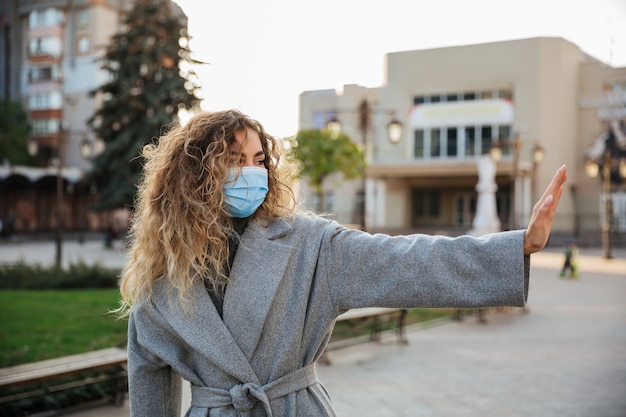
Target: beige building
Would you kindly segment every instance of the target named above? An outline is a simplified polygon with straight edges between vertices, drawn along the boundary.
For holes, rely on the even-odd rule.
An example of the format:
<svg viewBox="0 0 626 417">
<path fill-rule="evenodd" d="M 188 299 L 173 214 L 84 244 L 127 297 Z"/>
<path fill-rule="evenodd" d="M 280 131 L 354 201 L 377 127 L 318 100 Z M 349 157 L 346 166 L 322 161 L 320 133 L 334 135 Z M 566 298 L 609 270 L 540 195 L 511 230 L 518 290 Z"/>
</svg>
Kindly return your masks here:
<svg viewBox="0 0 626 417">
<path fill-rule="evenodd" d="M 96 195 L 82 183 L 82 179 L 91 166 L 89 157 L 103 148 L 104 144 L 93 135 L 85 123 L 99 105 L 98 99 L 90 96 L 90 91 L 107 81 L 108 73 L 102 69 L 98 59 L 102 57 L 112 35 L 121 29 L 123 14 L 132 6 L 133 0 L 72 0 L 17 0 L 4 3 L 0 9 L 0 18 L 5 29 L 0 36 L 0 73 L 1 77 L 0 98 L 21 102 L 28 113 L 32 128 L 28 151 L 36 156 L 38 167 L 14 166 L 0 156 L 0 218 L 6 223 L 10 221 L 15 232 L 46 232 L 59 229 L 60 222 L 66 231 L 101 230 L 111 222 L 109 213 L 94 213 L 88 209 Z"/>
<path fill-rule="evenodd" d="M 497 213 L 503 230 L 527 226 L 532 206 L 562 163 L 568 166 L 568 180 L 554 226 L 554 236 L 599 239 L 605 209 L 601 179 L 587 177 L 584 160 L 596 141 L 610 129 L 610 123 L 626 119 L 626 68 L 613 68 L 584 53 L 577 45 L 560 38 L 534 38 L 484 44 L 390 53 L 386 57 L 386 83 L 376 89 L 347 84 L 341 92 L 326 90 L 303 92 L 300 97 L 300 129 L 323 128 L 331 118 L 340 119 L 344 133 L 365 146 L 368 163 L 366 179 L 348 182 L 335 177 L 325 184 L 325 211 L 332 212 L 339 222 L 363 224 L 363 193 L 365 197 L 365 227 L 369 230 L 439 232 L 456 235 L 470 231 L 476 213 L 478 161 L 496 143 L 502 147 L 502 158 L 497 164 L 495 179 Z M 626 233 L 626 206 L 625 181 L 614 177 L 611 190 L 614 240 L 623 240 Z M 404 126 L 399 143 L 388 141 L 387 124 L 396 117 Z M 309 188 L 303 183 L 300 194 L 307 206 L 317 209 Z M 626 144 L 614 151 L 615 162 L 626 153 Z M 542 151 L 543 161 L 533 161 L 538 151 Z M 368 110 L 361 110 L 365 101 Z"/>
</svg>

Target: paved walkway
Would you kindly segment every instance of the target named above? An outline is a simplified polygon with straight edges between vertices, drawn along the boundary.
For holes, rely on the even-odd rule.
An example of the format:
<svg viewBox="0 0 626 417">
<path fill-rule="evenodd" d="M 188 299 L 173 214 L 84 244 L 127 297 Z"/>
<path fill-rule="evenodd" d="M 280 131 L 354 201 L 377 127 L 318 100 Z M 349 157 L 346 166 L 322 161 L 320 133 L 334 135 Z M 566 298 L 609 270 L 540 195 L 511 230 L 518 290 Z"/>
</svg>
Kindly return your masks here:
<svg viewBox="0 0 626 417">
<path fill-rule="evenodd" d="M 532 256 L 531 286 L 528 314 L 516 308 L 487 314 L 488 324 L 479 324 L 474 317 L 466 317 L 463 322 L 441 321 L 428 328 L 413 326 L 408 332 L 409 345 L 396 345 L 394 336 L 384 337 L 380 343 L 367 343 L 328 352 L 332 366 L 318 366 L 319 377 L 328 389 L 340 417 L 356 416 L 467 417 L 626 417 L 626 249 L 613 249 L 614 260 L 602 260 L 600 249 L 581 249 L 581 277 L 575 280 L 557 278 L 563 257 L 559 250 L 548 250 Z M 81 244 L 67 242 L 65 254 L 86 260 L 97 260 L 110 265 L 125 262 L 122 249 L 103 250 L 100 241 Z M 53 245 L 43 243 L 8 245 L 0 243 L 0 263 L 21 256 L 26 260 L 35 259 L 34 253 L 53 262 Z M 127 402 L 123 407 L 103 407 L 72 414 L 73 417 L 129 417 Z"/>
</svg>

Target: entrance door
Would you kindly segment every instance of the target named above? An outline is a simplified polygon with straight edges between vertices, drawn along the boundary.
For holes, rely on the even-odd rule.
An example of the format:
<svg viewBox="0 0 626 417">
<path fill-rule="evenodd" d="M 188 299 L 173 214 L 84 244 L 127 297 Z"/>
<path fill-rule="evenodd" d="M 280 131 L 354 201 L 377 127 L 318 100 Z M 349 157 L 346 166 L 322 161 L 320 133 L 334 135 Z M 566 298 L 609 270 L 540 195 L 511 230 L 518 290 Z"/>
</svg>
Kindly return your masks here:
<svg viewBox="0 0 626 417">
<path fill-rule="evenodd" d="M 455 227 L 464 228 L 471 228 L 476 211 L 476 192 L 466 192 L 464 193 L 457 193 L 454 198 L 453 223 Z"/>
</svg>

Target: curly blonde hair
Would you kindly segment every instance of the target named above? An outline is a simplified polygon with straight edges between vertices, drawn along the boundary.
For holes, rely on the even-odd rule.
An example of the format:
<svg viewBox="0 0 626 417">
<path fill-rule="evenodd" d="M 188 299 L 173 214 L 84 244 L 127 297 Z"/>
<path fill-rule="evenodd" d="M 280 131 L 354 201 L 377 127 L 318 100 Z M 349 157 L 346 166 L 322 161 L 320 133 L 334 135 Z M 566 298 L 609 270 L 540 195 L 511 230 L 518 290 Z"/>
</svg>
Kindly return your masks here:
<svg viewBox="0 0 626 417">
<path fill-rule="evenodd" d="M 284 175 L 290 165 L 281 160 L 282 148 L 280 140 L 267 134 L 260 123 L 236 110 L 205 112 L 192 117 L 184 126 L 174 124 L 156 143 L 146 145 L 141 152 L 145 160 L 142 177 L 139 182 L 130 234 L 129 260 L 122 273 L 121 291 L 122 303 L 116 312 L 123 316 L 127 316 L 132 305 L 151 296 L 153 284 L 160 279 L 167 280 L 171 289 L 177 290 L 179 299 L 186 311 L 189 306 L 192 283 L 197 279 L 206 280 L 215 289 L 221 288 L 228 280 L 227 262 L 229 255 L 228 237 L 234 234 L 231 217 L 225 209 L 223 187 L 226 182 L 230 159 L 230 148 L 238 145 L 234 133 L 251 129 L 258 133 L 265 156 L 265 166 L 268 171 L 268 192 L 264 201 L 254 215 L 256 220 L 269 221 L 281 217 L 285 218 L 294 214 L 296 207 L 294 194 L 288 183 L 293 175 Z"/>
</svg>

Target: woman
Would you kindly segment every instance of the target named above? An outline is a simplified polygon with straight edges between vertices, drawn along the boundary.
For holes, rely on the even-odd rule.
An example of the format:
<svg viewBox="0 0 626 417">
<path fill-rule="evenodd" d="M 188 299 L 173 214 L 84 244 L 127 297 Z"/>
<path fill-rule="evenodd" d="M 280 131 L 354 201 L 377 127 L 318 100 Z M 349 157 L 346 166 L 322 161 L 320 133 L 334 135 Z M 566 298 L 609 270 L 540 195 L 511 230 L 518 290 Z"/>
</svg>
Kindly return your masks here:
<svg viewBox="0 0 626 417">
<path fill-rule="evenodd" d="M 421 235 L 401 236 L 373 235 L 344 227 L 326 219 L 297 212 L 292 193 L 279 174 L 282 164 L 278 140 L 267 134 L 259 123 L 235 110 L 198 114 L 184 126 L 175 127 L 154 144 L 144 147 L 146 162 L 139 187 L 132 229 L 130 258 L 123 273 L 121 313 L 129 316 L 128 352 L 130 405 L 133 416 L 180 416 L 181 377 L 191 383 L 192 401 L 187 416 L 335 416 L 328 394 L 316 377 L 315 366 L 330 337 L 335 318 L 346 309 L 369 306 L 416 308 L 465 308 L 526 305 L 530 254 L 545 247 L 567 172 L 561 167 L 534 210 L 527 230 L 498 233 L 480 238 L 468 237 L 450 238 Z"/>
</svg>

